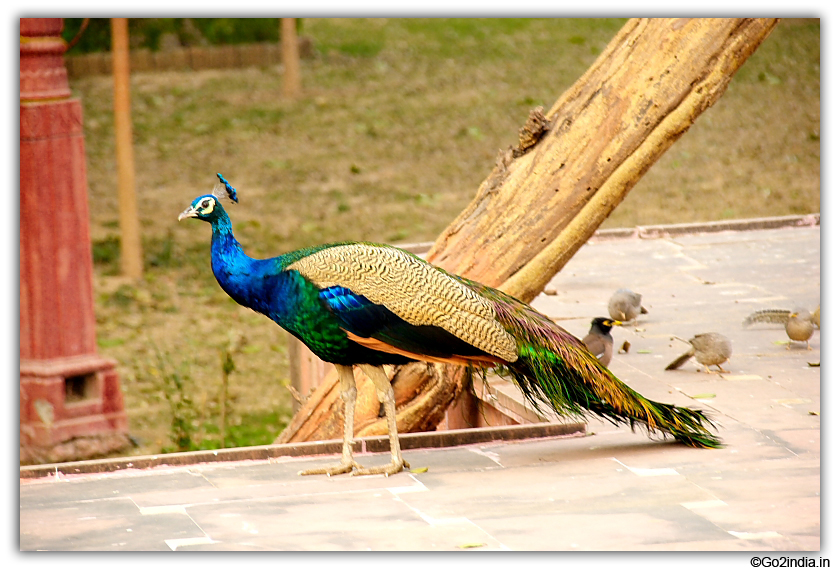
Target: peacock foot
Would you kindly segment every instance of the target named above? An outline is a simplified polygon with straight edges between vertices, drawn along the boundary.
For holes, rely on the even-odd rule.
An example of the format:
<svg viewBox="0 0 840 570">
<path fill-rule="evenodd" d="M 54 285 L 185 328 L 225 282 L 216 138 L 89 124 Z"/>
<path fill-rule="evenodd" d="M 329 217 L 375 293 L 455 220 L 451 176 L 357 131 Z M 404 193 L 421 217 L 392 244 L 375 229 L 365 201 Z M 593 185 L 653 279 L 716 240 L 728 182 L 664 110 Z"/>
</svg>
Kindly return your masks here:
<svg viewBox="0 0 840 570">
<path fill-rule="evenodd" d="M 359 470 L 363 470 L 361 466 L 353 460 L 348 461 L 343 461 L 338 465 L 330 467 L 315 468 L 301 471 L 297 474 L 301 476 L 314 475 L 322 475 L 333 476 L 345 473 L 352 472 L 356 474 Z"/>
<path fill-rule="evenodd" d="M 386 477 L 400 472 L 404 469 L 410 469 L 410 464 L 404 460 L 394 461 L 388 464 L 369 468 L 361 468 L 355 471 L 350 475 L 355 476 L 360 476 L 369 475 L 384 474 Z"/>
</svg>

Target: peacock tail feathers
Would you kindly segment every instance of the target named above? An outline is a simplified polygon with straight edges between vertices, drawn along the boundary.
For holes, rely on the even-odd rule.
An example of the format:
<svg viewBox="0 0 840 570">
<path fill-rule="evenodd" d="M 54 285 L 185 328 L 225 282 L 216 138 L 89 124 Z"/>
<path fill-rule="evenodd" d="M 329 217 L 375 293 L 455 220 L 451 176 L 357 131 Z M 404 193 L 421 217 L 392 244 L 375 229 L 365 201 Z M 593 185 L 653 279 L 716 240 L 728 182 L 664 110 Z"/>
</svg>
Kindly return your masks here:
<svg viewBox="0 0 840 570">
<path fill-rule="evenodd" d="M 650 401 L 619 380 L 592 355 L 578 339 L 530 307 L 504 294 L 497 295 L 495 309 L 499 320 L 517 340 L 519 353 L 517 361 L 498 367 L 513 380 L 529 401 L 538 409 L 548 408 L 562 415 L 583 415 L 588 411 L 615 424 L 626 423 L 634 429 L 637 425 L 649 432 L 661 432 L 670 434 L 683 444 L 695 447 L 715 448 L 722 444 L 708 429 L 714 425 L 702 411 Z"/>
</svg>

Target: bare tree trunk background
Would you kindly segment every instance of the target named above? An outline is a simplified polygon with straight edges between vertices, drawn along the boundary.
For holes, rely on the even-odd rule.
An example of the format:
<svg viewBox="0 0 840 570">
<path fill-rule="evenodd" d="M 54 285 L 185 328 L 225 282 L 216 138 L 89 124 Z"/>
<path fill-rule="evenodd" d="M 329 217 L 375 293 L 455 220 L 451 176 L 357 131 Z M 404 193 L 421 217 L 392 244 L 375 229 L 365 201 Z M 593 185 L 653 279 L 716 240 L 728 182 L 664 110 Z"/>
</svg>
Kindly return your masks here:
<svg viewBox="0 0 840 570">
<path fill-rule="evenodd" d="M 130 93 L 129 36 L 128 18 L 111 18 L 113 80 L 114 84 L 114 125 L 119 213 L 120 239 L 120 262 L 122 275 L 137 280 L 143 277 L 143 261 L 142 244 L 136 194 L 134 153 L 132 129 Z"/>
<path fill-rule="evenodd" d="M 301 96 L 302 92 L 302 86 L 300 70 L 300 60 L 298 44 L 298 39 L 295 18 L 281 18 L 281 46 L 282 60 L 284 69 L 283 80 L 283 96 L 290 99 L 295 99 Z"/>
<path fill-rule="evenodd" d="M 437 239 L 426 259 L 446 270 L 503 290 L 529 303 L 597 229 L 641 177 L 705 110 L 721 97 L 735 73 L 776 26 L 777 19 L 662 19 L 630 19 L 589 69 L 546 113 L 535 109 L 522 129 L 518 146 L 501 152 L 495 168 L 479 187 L 476 197 Z M 433 429 L 470 379 L 464 367 L 419 363 L 397 368 L 393 378 L 400 433 Z M 343 422 L 342 405 L 334 372 L 328 375 L 278 438 L 277 443 L 341 438 Z M 356 376 L 359 393 L 355 417 L 357 435 L 387 434 L 385 419 L 377 417 L 378 404 L 371 382 L 360 373 Z"/>
</svg>

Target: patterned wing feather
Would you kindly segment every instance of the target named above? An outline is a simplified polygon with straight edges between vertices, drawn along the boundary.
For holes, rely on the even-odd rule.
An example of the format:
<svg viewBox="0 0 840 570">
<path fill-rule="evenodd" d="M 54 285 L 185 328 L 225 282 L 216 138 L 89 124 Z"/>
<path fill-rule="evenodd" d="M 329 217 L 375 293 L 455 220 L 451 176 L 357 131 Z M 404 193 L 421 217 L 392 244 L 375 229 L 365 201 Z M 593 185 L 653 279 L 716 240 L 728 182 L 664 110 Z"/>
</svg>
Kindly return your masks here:
<svg viewBox="0 0 840 570">
<path fill-rule="evenodd" d="M 378 305 L 342 286 L 335 286 L 321 290 L 320 297 L 340 323 L 342 328 L 347 332 L 350 339 L 360 344 L 380 351 L 403 355 L 419 360 L 462 363 L 473 363 L 481 365 L 493 365 L 500 361 L 439 327 L 430 325 L 413 325 L 407 322 L 382 305 Z"/>
<path fill-rule="evenodd" d="M 287 269 L 297 271 L 323 289 L 340 286 L 364 297 L 374 304 L 382 306 L 407 323 L 415 327 L 430 326 L 442 329 L 456 338 L 486 353 L 508 362 L 518 359 L 516 339 L 497 321 L 493 303 L 455 277 L 400 249 L 381 245 L 355 243 L 338 245 L 317 251 L 290 264 Z"/>
<path fill-rule="evenodd" d="M 747 327 L 757 323 L 786 324 L 790 317 L 792 311 L 785 309 L 767 309 L 753 312 L 743 321 L 742 326 Z"/>
</svg>

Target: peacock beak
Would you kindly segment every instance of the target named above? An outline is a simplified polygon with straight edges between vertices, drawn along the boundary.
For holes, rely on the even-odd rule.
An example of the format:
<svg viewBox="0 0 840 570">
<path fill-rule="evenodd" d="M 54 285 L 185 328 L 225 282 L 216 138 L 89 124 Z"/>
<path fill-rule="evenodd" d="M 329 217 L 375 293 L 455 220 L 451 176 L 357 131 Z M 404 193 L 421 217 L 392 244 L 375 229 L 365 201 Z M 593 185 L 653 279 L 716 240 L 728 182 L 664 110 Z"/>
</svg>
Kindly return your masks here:
<svg viewBox="0 0 840 570">
<path fill-rule="evenodd" d="M 182 221 L 181 220 L 186 218 L 197 217 L 198 213 L 191 205 L 178 216 L 178 221 Z"/>
</svg>

